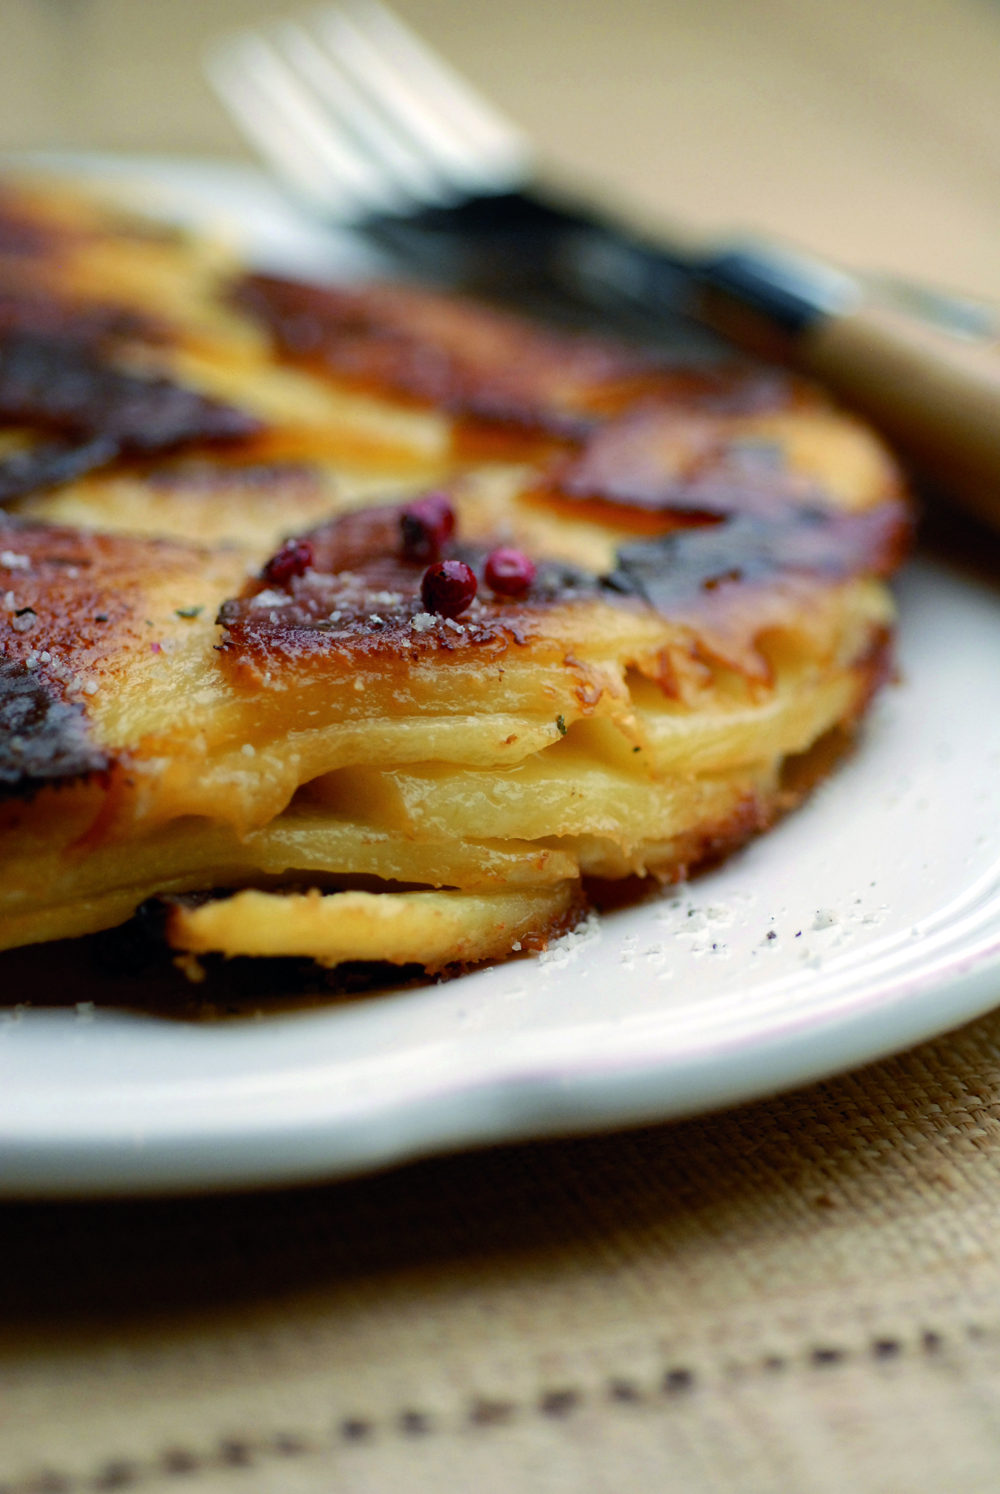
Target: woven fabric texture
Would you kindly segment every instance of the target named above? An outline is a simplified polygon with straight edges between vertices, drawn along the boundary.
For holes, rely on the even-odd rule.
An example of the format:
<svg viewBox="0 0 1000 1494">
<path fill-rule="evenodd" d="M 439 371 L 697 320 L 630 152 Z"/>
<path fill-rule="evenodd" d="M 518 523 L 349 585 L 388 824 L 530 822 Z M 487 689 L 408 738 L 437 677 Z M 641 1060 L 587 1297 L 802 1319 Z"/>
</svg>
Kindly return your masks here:
<svg viewBox="0 0 1000 1494">
<path fill-rule="evenodd" d="M 0 1217 L 4 1338 L 0 1367 L 0 1489 L 9 1494 L 120 1488 L 261 1494 L 265 1491 L 618 1491 L 699 1494 L 722 1490 L 826 1494 L 849 1489 L 883 1494 L 994 1490 L 1000 1485 L 1000 1014 L 904 1056 L 782 1098 L 670 1127 L 451 1157 L 341 1186 L 243 1197 L 86 1205 L 6 1205 Z"/>
</svg>

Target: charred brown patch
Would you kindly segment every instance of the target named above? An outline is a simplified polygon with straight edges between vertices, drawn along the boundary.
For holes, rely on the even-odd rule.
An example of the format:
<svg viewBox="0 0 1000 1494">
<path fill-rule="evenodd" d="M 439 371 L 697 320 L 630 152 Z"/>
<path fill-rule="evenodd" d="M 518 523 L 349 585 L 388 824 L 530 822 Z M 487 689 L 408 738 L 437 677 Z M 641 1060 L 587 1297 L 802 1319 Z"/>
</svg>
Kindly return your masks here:
<svg viewBox="0 0 1000 1494">
<path fill-rule="evenodd" d="M 252 435 L 260 428 L 256 420 L 242 412 L 162 378 L 141 378 L 113 367 L 97 353 L 70 338 L 19 334 L 0 340 L 0 421 L 62 433 L 66 444 L 60 456 L 74 474 L 108 463 L 121 453 L 160 451 L 193 442 L 230 441 Z M 0 465 L 0 489 L 9 498 L 59 478 L 60 462 L 44 451 L 36 462 L 19 452 Z"/>
<path fill-rule="evenodd" d="M 533 585 L 516 600 L 492 595 L 483 581 L 487 547 L 448 543 L 444 557 L 461 559 L 474 570 L 482 588 L 474 603 L 456 620 L 426 613 L 420 594 L 425 565 L 405 558 L 400 524 L 406 505 L 390 505 L 347 514 L 309 533 L 313 567 L 276 588 L 262 578 L 250 584 L 243 597 L 225 602 L 217 619 L 225 630 L 222 654 L 257 669 L 267 664 L 300 664 L 308 658 L 339 656 L 345 661 L 398 659 L 415 663 L 428 655 L 466 653 L 470 650 L 502 652 L 511 644 L 523 645 L 543 634 L 546 608 L 602 594 L 601 579 L 577 568 L 550 562 L 540 564 Z"/>
<path fill-rule="evenodd" d="M 8 519 L 0 523 L 0 641 L 5 658 L 37 653 L 45 640 L 71 650 L 81 663 L 88 662 L 87 650 L 94 648 L 106 654 L 110 637 L 130 617 L 130 605 L 146 581 L 169 570 L 191 573 L 202 553 L 175 543 L 122 535 L 103 535 L 54 525 L 23 523 Z"/>
<path fill-rule="evenodd" d="M 472 301 L 411 287 L 374 285 L 359 289 L 322 289 L 267 276 L 247 276 L 236 288 L 236 301 L 270 330 L 281 354 L 371 389 L 408 396 L 465 417 L 579 437 L 600 420 L 654 393 L 685 407 L 747 413 L 786 407 L 795 397 L 796 384 L 780 373 L 762 369 L 669 367 L 663 360 L 604 338 L 566 334 Z"/>
<path fill-rule="evenodd" d="M 789 471 L 780 445 L 760 438 L 734 438 L 731 426 L 702 411 L 658 402 L 644 404 L 591 432 L 578 453 L 554 465 L 545 484 L 554 497 L 666 515 L 683 520 L 751 514 L 775 517 L 795 506 L 824 504 L 824 494 L 817 484 Z"/>
<path fill-rule="evenodd" d="M 96 436 L 91 439 L 75 442 L 68 438 L 42 439 L 0 461 L 0 504 L 74 480 L 115 460 L 121 448 L 112 437 Z"/>
<path fill-rule="evenodd" d="M 45 784 L 65 782 L 108 770 L 111 760 L 90 738 L 83 706 L 66 700 L 50 681 L 16 660 L 0 659 L 0 798 L 29 795 Z"/>
<path fill-rule="evenodd" d="M 647 608 L 705 638 L 707 651 L 746 668 L 758 628 L 774 620 L 774 604 L 784 583 L 792 582 L 796 606 L 803 602 L 805 590 L 866 574 L 887 575 L 898 566 L 910 543 L 911 515 L 901 499 L 858 514 L 789 504 L 776 516 L 738 512 L 723 520 L 710 519 L 621 547 L 614 572 L 604 577 L 543 559 L 531 586 L 515 600 L 492 595 L 483 583 L 487 547 L 451 542 L 444 553 L 470 564 L 480 583 L 480 594 L 458 621 L 427 615 L 419 594 L 424 565 L 407 560 L 400 535 L 404 506 L 383 506 L 346 515 L 308 534 L 313 567 L 278 587 L 258 578 L 241 598 L 225 602 L 217 619 L 225 630 L 222 653 L 258 674 L 270 667 L 300 667 L 308 659 L 339 657 L 345 665 L 374 659 L 416 662 L 429 654 L 487 648 L 492 653 L 545 636 L 545 612 L 551 605 L 597 600 Z"/>
<path fill-rule="evenodd" d="M 142 379 L 110 367 L 95 354 L 68 337 L 16 335 L 0 341 L 0 418 L 11 423 L 35 424 L 75 434 L 101 434 L 138 449 L 156 449 L 199 436 L 246 434 L 246 418 L 162 379 Z"/>
<path fill-rule="evenodd" d="M 59 296 L 51 288 L 28 285 L 17 287 L 8 283 L 0 291 L 0 336 L 7 338 L 16 335 L 56 338 L 80 346 L 95 348 L 125 339 L 163 340 L 166 331 L 151 318 L 128 308 L 105 303 L 82 303 Z"/>
<path fill-rule="evenodd" d="M 840 513 L 804 507 L 792 509 L 781 519 L 766 519 L 752 514 L 735 516 L 722 523 L 682 529 L 654 539 L 625 546 L 619 551 L 618 566 L 608 582 L 620 591 L 640 595 L 665 617 L 688 616 L 701 599 L 737 588 L 760 588 L 787 574 L 801 574 L 835 581 L 862 574 L 887 575 L 899 565 L 909 541 L 909 515 L 903 504 L 888 503 L 863 513 Z"/>
<path fill-rule="evenodd" d="M 169 336 L 166 324 L 149 312 L 71 292 L 66 285 L 66 268 L 79 249 L 102 238 L 109 241 L 146 236 L 140 223 L 112 216 L 99 225 L 91 210 L 78 203 L 76 212 L 67 216 L 65 199 L 57 212 L 32 195 L 4 185 L 0 189 L 0 336 L 23 334 L 54 337 L 93 347 L 128 338 L 160 342 Z"/>
<path fill-rule="evenodd" d="M 136 615 L 144 581 L 171 568 L 188 573 L 198 553 L 180 546 L 123 536 L 93 535 L 54 526 L 21 524 L 9 520 L 0 524 L 0 796 L 28 795 L 42 785 L 105 771 L 110 762 L 102 747 L 93 740 L 87 720 L 87 702 L 98 687 L 107 663 L 143 638 Z"/>
</svg>

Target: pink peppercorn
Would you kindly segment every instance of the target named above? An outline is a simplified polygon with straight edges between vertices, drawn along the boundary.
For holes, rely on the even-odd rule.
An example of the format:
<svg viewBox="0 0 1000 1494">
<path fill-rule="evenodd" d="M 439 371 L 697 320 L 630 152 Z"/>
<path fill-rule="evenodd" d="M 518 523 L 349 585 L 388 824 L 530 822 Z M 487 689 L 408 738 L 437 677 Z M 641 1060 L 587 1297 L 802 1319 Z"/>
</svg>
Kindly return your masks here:
<svg viewBox="0 0 1000 1494">
<path fill-rule="evenodd" d="M 294 539 L 285 542 L 264 568 L 263 579 L 277 586 L 285 586 L 292 577 L 302 575 L 312 566 L 314 557 L 313 547 L 309 539 Z"/>
<path fill-rule="evenodd" d="M 437 492 L 428 494 L 409 505 L 402 512 L 400 519 L 404 555 L 407 559 L 425 564 L 439 560 L 443 547 L 455 530 L 455 513 L 447 494 Z"/>
<path fill-rule="evenodd" d="M 484 574 L 486 582 L 494 592 L 504 595 L 518 595 L 530 587 L 536 576 L 536 566 L 525 553 L 515 548 L 500 547 L 490 553 L 486 561 Z"/>
<path fill-rule="evenodd" d="M 448 618 L 455 618 L 471 604 L 477 593 L 477 582 L 474 572 L 463 562 L 452 559 L 430 565 L 423 576 L 421 587 L 421 600 L 426 611 Z"/>
</svg>

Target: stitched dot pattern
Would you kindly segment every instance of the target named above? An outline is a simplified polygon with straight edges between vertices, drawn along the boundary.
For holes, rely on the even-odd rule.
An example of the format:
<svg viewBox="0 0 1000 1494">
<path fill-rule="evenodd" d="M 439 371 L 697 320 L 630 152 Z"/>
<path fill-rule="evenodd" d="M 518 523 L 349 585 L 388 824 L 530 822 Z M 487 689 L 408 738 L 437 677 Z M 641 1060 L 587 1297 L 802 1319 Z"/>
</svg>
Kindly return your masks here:
<svg viewBox="0 0 1000 1494">
<path fill-rule="evenodd" d="M 0 1484 L 0 1494 L 89 1494 L 93 1491 L 135 1488 L 218 1469 L 251 1469 L 271 1460 L 324 1454 L 337 1446 L 371 1446 L 390 1436 L 414 1440 L 467 1427 L 486 1433 L 534 1415 L 553 1423 L 567 1422 L 589 1406 L 626 1413 L 665 1407 L 693 1399 L 708 1380 L 688 1365 L 673 1363 L 664 1366 L 658 1377 L 644 1382 L 633 1376 L 612 1375 L 593 1389 L 559 1384 L 541 1391 L 535 1399 L 523 1401 L 475 1398 L 459 1409 L 457 1417 L 446 1419 L 414 1407 L 401 1408 L 392 1416 L 380 1418 L 351 1415 L 335 1420 L 326 1439 L 315 1439 L 287 1428 L 261 1438 L 222 1436 L 214 1448 L 206 1450 L 173 1446 L 148 1463 L 112 1459 L 89 1475 L 78 1475 L 42 1468 L 21 1481 Z M 773 1375 L 794 1370 L 828 1372 L 847 1365 L 877 1365 L 909 1355 L 935 1358 L 947 1348 L 944 1334 L 927 1328 L 910 1344 L 898 1338 L 877 1337 L 854 1347 L 839 1343 L 817 1343 L 795 1356 L 771 1355 L 727 1369 L 749 1374 Z M 978 1323 L 966 1326 L 965 1341 L 975 1344 L 997 1336 Z"/>
</svg>

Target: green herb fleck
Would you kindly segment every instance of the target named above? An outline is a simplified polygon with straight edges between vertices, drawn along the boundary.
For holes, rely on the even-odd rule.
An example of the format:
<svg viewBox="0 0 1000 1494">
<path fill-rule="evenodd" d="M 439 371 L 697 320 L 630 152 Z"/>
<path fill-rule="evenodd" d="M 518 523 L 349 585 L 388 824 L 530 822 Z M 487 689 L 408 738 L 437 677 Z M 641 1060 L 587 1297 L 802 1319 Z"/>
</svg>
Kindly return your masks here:
<svg viewBox="0 0 1000 1494">
<path fill-rule="evenodd" d="M 565 736 L 567 732 L 567 728 L 563 714 L 556 718 L 556 726 L 561 736 Z"/>
<path fill-rule="evenodd" d="M 178 617 L 185 619 L 193 619 L 198 617 L 204 609 L 202 605 L 197 605 L 193 606 L 174 609 Z"/>
</svg>

